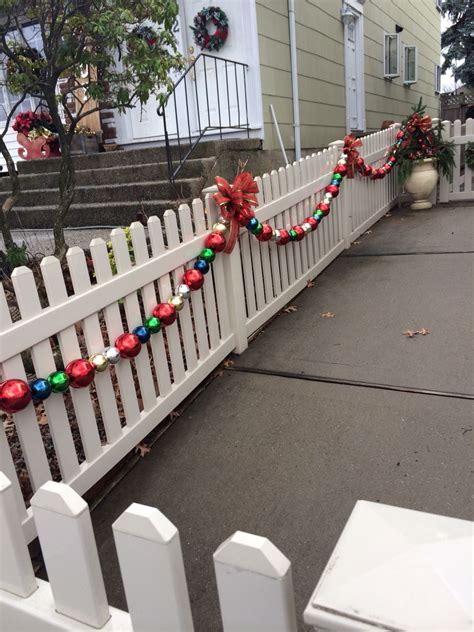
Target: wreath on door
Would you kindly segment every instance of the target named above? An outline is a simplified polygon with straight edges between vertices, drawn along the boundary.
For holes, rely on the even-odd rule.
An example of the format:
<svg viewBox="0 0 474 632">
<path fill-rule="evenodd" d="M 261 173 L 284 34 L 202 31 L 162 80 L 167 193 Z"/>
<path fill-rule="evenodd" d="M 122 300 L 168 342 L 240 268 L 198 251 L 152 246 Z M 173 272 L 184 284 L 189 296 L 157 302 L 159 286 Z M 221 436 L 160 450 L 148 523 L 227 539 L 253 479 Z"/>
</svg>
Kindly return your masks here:
<svg viewBox="0 0 474 632">
<path fill-rule="evenodd" d="M 196 45 L 200 46 L 201 50 L 218 51 L 226 41 L 229 28 L 228 23 L 228 19 L 224 11 L 218 7 L 211 6 L 204 8 L 196 14 L 193 21 L 195 25 L 190 27 L 194 34 L 194 40 Z M 208 30 L 208 25 L 211 21 L 216 27 L 215 32 L 211 35 Z"/>
</svg>

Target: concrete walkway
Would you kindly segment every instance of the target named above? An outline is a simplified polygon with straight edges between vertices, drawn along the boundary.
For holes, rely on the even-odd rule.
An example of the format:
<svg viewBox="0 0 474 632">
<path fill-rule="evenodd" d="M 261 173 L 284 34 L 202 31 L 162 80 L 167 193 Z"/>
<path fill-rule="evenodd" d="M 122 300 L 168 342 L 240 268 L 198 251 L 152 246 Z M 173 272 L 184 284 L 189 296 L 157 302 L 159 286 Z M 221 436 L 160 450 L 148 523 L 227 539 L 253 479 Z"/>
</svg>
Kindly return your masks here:
<svg viewBox="0 0 474 632">
<path fill-rule="evenodd" d="M 301 615 L 357 498 L 375 501 L 472 520 L 469 479 L 472 442 L 472 403 L 462 394 L 474 394 L 472 357 L 474 253 L 474 207 L 436 208 L 425 212 L 393 211 L 317 278 L 314 285 L 296 298 L 297 312 L 280 314 L 221 377 L 217 377 L 144 458 L 92 514 L 111 604 L 125 608 L 110 524 L 133 501 L 157 506 L 180 530 L 196 630 L 207 632 L 221 629 L 211 554 L 221 542 L 238 529 L 269 537 L 292 560 L 298 617 L 303 630 Z M 431 333 L 408 338 L 402 332 L 424 328 Z M 407 389 L 372 388 L 375 383 Z M 333 319 L 320 317 L 321 312 L 335 312 Z M 349 385 L 340 380 L 353 380 L 357 384 Z"/>
</svg>

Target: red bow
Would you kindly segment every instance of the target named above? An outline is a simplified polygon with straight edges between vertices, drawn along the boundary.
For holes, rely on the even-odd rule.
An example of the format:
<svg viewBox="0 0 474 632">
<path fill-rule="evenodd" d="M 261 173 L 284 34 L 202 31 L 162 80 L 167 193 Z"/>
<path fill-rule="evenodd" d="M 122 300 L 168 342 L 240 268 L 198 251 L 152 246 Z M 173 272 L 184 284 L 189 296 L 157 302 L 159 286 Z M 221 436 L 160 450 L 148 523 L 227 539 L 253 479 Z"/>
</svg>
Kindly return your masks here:
<svg viewBox="0 0 474 632">
<path fill-rule="evenodd" d="M 347 159 L 347 178 L 354 178 L 354 164 L 359 155 L 357 148 L 362 146 L 362 141 L 358 138 L 351 134 L 344 136 L 344 146 L 343 151 L 346 155 Z"/>
<path fill-rule="evenodd" d="M 222 216 L 226 219 L 230 220 L 231 224 L 230 234 L 224 252 L 228 253 L 232 252 L 238 237 L 240 225 L 245 226 L 254 216 L 254 212 L 251 206 L 258 206 L 258 202 L 255 194 L 259 191 L 258 186 L 250 173 L 246 172 L 242 172 L 236 178 L 232 186 L 227 180 L 219 176 L 215 177 L 215 182 L 218 188 L 218 192 L 213 195 L 213 196 L 220 208 Z"/>
<path fill-rule="evenodd" d="M 408 122 L 407 126 L 407 130 L 411 133 L 413 133 L 417 127 L 421 132 L 426 134 L 432 127 L 432 120 L 430 116 L 426 115 L 422 117 L 417 113 L 415 113 Z"/>
</svg>

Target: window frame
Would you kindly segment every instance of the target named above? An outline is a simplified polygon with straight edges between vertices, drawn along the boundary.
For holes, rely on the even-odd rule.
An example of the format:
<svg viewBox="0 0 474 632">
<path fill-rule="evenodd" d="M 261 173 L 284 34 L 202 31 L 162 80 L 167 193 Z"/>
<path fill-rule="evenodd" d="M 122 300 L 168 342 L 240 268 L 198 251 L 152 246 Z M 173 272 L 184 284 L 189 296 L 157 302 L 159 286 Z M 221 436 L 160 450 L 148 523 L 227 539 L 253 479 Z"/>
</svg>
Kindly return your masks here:
<svg viewBox="0 0 474 632">
<path fill-rule="evenodd" d="M 409 45 L 403 44 L 403 81 L 404 85 L 411 85 L 417 82 L 418 78 L 418 47 L 415 45 Z M 407 49 L 415 49 L 415 58 L 414 79 L 407 79 Z"/>
<path fill-rule="evenodd" d="M 440 13 L 442 10 L 442 0 L 436 0 L 436 8 Z"/>
<path fill-rule="evenodd" d="M 434 93 L 437 94 L 441 94 L 441 67 L 439 64 L 435 64 L 434 71 Z"/>
<path fill-rule="evenodd" d="M 392 80 L 392 79 L 400 76 L 400 33 L 390 33 L 384 32 L 383 58 L 384 79 L 387 79 Z M 395 73 L 391 73 L 387 72 L 387 38 L 396 38 L 397 46 L 396 55 L 397 67 Z"/>
</svg>

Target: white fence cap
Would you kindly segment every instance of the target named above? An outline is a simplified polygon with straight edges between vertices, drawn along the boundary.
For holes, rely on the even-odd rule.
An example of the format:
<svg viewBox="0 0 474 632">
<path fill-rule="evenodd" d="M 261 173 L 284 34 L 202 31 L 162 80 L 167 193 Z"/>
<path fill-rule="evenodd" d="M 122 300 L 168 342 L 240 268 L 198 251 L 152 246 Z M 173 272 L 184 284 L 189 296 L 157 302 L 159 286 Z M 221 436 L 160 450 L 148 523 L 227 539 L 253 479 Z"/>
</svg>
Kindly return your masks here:
<svg viewBox="0 0 474 632">
<path fill-rule="evenodd" d="M 168 543 L 177 536 L 178 531 L 174 524 L 163 515 L 158 509 L 137 503 L 132 503 L 128 508 L 113 524 L 113 530 L 163 544 Z"/>
<path fill-rule="evenodd" d="M 70 487 L 65 484 L 52 481 L 48 481 L 41 486 L 31 499 L 31 506 L 40 508 L 71 517 L 76 517 L 88 510 L 88 506 L 81 496 Z"/>
<path fill-rule="evenodd" d="M 286 575 L 291 566 L 290 562 L 271 541 L 266 538 L 239 531 L 237 531 L 228 539 L 221 544 L 213 555 L 215 562 L 229 565 L 244 570 L 256 573 L 273 578 L 278 579 Z"/>
</svg>

